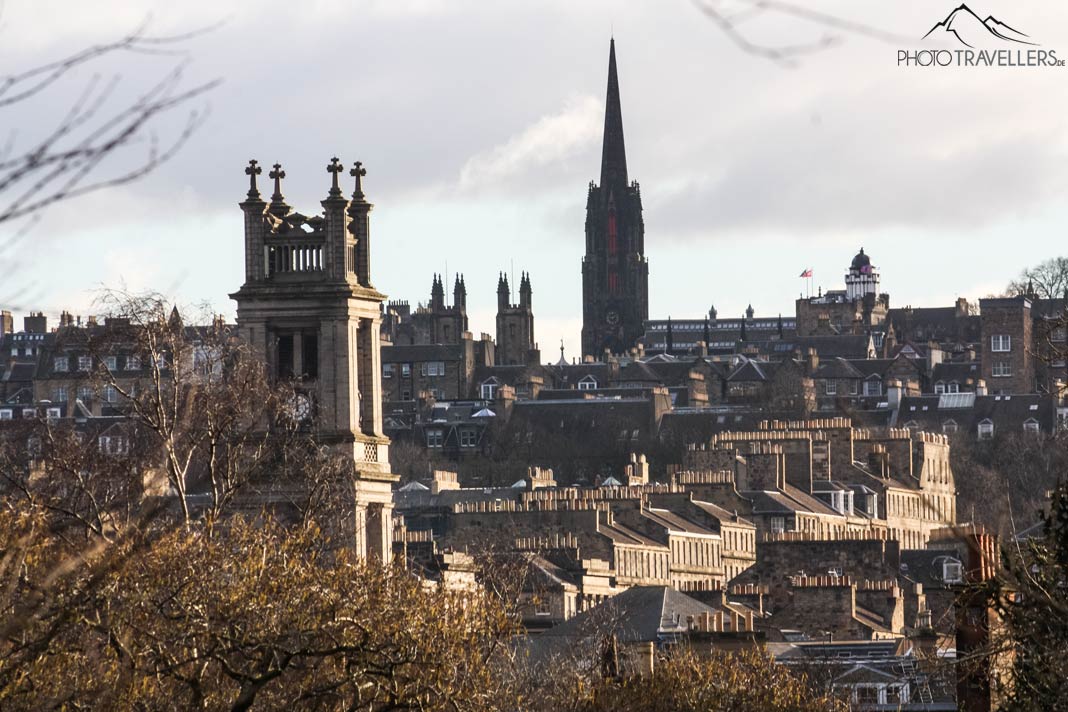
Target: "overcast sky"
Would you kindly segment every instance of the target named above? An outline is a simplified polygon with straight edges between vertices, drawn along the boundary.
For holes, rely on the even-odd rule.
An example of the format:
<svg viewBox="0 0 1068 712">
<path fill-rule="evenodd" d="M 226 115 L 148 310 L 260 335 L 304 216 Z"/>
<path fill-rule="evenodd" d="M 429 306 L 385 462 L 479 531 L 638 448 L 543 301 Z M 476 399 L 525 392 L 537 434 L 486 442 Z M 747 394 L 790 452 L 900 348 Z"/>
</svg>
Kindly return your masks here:
<svg viewBox="0 0 1068 712">
<path fill-rule="evenodd" d="M 823 288 L 840 288 L 848 262 L 861 245 L 871 255 L 894 305 L 941 305 L 998 291 L 1024 267 L 1065 251 L 1068 68 L 898 68 L 897 49 L 926 47 L 918 39 L 958 3 L 928 0 L 808 2 L 804 5 L 902 38 L 873 39 L 783 15 L 753 16 L 738 28 L 752 43 L 776 47 L 834 39 L 833 45 L 788 67 L 744 51 L 688 0 L 629 2 L 414 0 L 200 1 L 171 2 L 7 0 L 0 18 L 0 74 L 18 71 L 92 43 L 112 40 L 151 16 L 151 30 L 164 35 L 224 21 L 220 28 L 188 42 L 187 84 L 221 77 L 224 84 L 196 107 L 211 110 L 207 122 L 171 163 L 137 183 L 62 204 L 46 212 L 24 242 L 0 255 L 0 297 L 3 309 L 88 312 L 100 285 L 162 289 L 184 302 L 207 301 L 231 318 L 235 308 L 227 296 L 243 282 L 241 201 L 248 186 L 242 169 L 249 158 L 285 166 L 287 202 L 305 214 L 316 213 L 330 185 L 325 166 L 332 155 L 366 164 L 365 191 L 372 202 L 373 282 L 393 299 L 427 301 L 433 272 L 465 273 L 472 332 L 493 332 L 497 271 L 531 272 L 537 338 L 546 360 L 555 360 L 562 338 L 569 357 L 577 355 L 581 322 L 581 263 L 586 183 L 598 176 L 609 36 L 615 32 L 629 173 L 643 188 L 652 317 L 699 318 L 714 303 L 721 316 L 740 315 L 750 302 L 760 315 L 791 314 L 808 266 Z M 970 5 L 982 17 L 992 14 L 1068 59 L 1068 8 L 1055 3 L 978 0 Z M 14 129 L 16 149 L 49 124 L 89 77 L 85 72 L 32 103 L 1 113 L 3 134 Z M 146 87 L 175 63 L 171 57 L 126 56 L 97 71 L 120 72 L 127 91 Z M 2 246 L 19 225 L 0 226 Z"/>
</svg>

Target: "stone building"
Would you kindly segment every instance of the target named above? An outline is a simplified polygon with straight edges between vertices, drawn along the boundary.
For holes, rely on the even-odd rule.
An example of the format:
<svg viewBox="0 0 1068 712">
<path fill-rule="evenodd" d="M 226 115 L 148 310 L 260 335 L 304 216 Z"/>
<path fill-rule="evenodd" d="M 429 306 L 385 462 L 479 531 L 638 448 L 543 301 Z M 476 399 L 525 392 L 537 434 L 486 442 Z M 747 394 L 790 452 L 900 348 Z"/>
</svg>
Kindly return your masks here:
<svg viewBox="0 0 1068 712">
<path fill-rule="evenodd" d="M 1036 387 L 1033 333 L 1032 301 L 1025 296 L 1001 299 L 991 298 L 980 300 L 982 365 L 982 378 L 986 381 L 989 391 L 995 395 L 1033 393 Z"/>
<path fill-rule="evenodd" d="M 532 309 L 532 291 L 529 275 L 523 272 L 519 289 L 520 301 L 516 304 L 511 303 L 510 288 L 505 273 L 500 273 L 497 293 L 498 297 L 498 307 L 496 319 L 496 365 L 527 365 L 540 363 L 540 352 L 534 339 L 534 323 Z"/>
<path fill-rule="evenodd" d="M 343 165 L 334 157 L 326 169 L 333 179 L 321 214 L 309 217 L 293 210 L 285 201 L 280 186 L 285 174 L 277 163 L 269 176 L 275 181 L 270 203 L 263 201 L 256 183 L 261 170 L 254 160 L 245 170 L 250 179 L 249 193 L 240 206 L 244 214 L 245 254 L 245 283 L 230 297 L 237 302 L 237 321 L 241 339 L 266 361 L 271 372 L 278 378 L 293 378 L 299 381 L 297 410 L 314 423 L 320 439 L 353 459 L 355 472 L 355 531 L 357 551 L 388 560 L 392 547 L 392 481 L 388 454 L 389 440 L 383 432 L 380 338 L 381 306 L 386 297 L 374 288 L 371 278 L 370 205 L 362 189 L 363 166 L 358 161 L 349 173 L 356 181 L 351 199 L 346 198 L 338 182 Z"/>
<path fill-rule="evenodd" d="M 853 427 L 848 417 L 794 422 L 764 421 L 755 432 L 722 432 L 700 446 L 693 446 L 683 454 L 683 465 L 673 468 L 676 478 L 687 477 L 694 495 L 729 510 L 736 509 L 756 524 L 761 534 L 800 532 L 826 537 L 882 532 L 908 549 L 924 548 L 932 531 L 956 522 L 955 482 L 949 459 L 949 445 L 946 436 L 893 428 L 877 431 Z"/>
<path fill-rule="evenodd" d="M 799 336 L 846 334 L 867 334 L 877 330 L 885 322 L 889 308 L 889 295 L 880 291 L 880 279 L 878 271 L 862 248 L 852 261 L 845 277 L 846 290 L 829 290 L 814 297 L 801 297 L 796 302 L 796 329 Z"/>
<path fill-rule="evenodd" d="M 610 45 L 609 67 L 600 184 L 589 183 L 585 229 L 585 255 L 582 263 L 583 305 L 582 354 L 597 356 L 607 348 L 613 353 L 625 353 L 636 344 L 645 331 L 645 322 L 648 318 L 648 264 L 645 254 L 641 197 L 638 183 L 628 180 L 614 41 Z"/>
</svg>

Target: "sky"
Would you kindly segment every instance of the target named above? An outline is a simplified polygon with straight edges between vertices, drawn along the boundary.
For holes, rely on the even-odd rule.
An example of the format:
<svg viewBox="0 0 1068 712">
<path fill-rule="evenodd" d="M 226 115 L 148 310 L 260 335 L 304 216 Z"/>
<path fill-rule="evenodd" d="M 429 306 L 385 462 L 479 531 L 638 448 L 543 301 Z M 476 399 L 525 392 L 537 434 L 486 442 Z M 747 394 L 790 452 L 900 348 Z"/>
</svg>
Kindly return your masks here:
<svg viewBox="0 0 1068 712">
<path fill-rule="evenodd" d="M 233 319 L 235 305 L 228 297 L 243 281 L 242 213 L 247 160 L 283 164 L 288 204 L 306 214 L 317 213 L 330 185 L 326 166 L 332 156 L 367 167 L 364 189 L 372 203 L 372 281 L 392 299 L 427 302 L 433 273 L 465 274 L 471 331 L 493 333 L 498 272 L 531 274 L 536 337 L 545 360 L 578 356 L 586 187 L 599 173 L 609 39 L 615 35 L 629 174 L 642 185 L 652 318 L 701 318 L 713 304 L 721 317 L 740 315 L 750 303 L 759 315 L 792 314 L 806 268 L 815 270 L 814 288 L 842 288 L 844 272 L 859 247 L 871 255 L 893 306 L 941 306 L 998 292 L 1023 268 L 1065 252 L 1068 133 L 1068 68 L 900 67 L 898 50 L 951 47 L 946 39 L 920 39 L 958 3 L 929 0 L 804 2 L 803 8 L 879 31 L 876 36 L 812 21 L 801 13 L 750 12 L 746 0 L 707 0 L 735 19 L 738 36 L 758 47 L 820 46 L 786 64 L 746 50 L 690 0 L 583 1 L 443 0 L 185 0 L 178 2 L 7 0 L 0 11 L 0 75 L 18 72 L 127 33 L 147 21 L 150 34 L 167 35 L 214 27 L 182 43 L 183 56 L 122 55 L 76 73 L 43 95 L 0 111 L 0 134 L 16 152 L 49 128 L 95 74 L 119 82 L 110 100 L 116 108 L 184 61 L 184 86 L 220 79 L 221 85 L 190 106 L 207 117 L 175 158 L 140 181 L 54 205 L 32 225 L 0 223 L 0 309 L 90 314 L 101 287 L 159 290 L 184 304 L 204 303 Z M 982 17 L 993 15 L 1068 59 L 1068 7 L 1053 3 L 977 0 L 968 4 Z M 156 128 L 163 142 L 180 131 L 185 114 L 164 118 Z"/>
</svg>

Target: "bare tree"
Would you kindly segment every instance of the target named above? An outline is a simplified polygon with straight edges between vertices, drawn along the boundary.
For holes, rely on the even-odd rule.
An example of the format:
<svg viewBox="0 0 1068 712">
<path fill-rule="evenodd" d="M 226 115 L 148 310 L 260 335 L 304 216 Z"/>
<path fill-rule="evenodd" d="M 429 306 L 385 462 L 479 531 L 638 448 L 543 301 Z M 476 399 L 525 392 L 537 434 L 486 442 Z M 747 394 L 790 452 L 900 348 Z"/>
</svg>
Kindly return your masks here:
<svg viewBox="0 0 1068 712">
<path fill-rule="evenodd" d="M 13 249 L 23 243 L 43 210 L 59 202 L 139 180 L 173 157 L 204 122 L 207 108 L 198 101 L 220 82 L 216 80 L 189 84 L 184 80 L 189 62 L 187 43 L 206 30 L 168 36 L 150 35 L 147 23 L 116 40 L 86 47 L 53 61 L 0 75 L 0 116 L 7 135 L 0 137 L 0 225 L 18 225 L 10 235 L 0 237 L 0 271 L 14 273 L 19 265 Z M 119 75 L 104 79 L 100 73 L 111 60 L 137 62 L 148 55 L 174 58 L 166 72 L 142 87 Z M 67 108 L 48 126 L 16 127 L 16 111 L 31 106 L 36 101 L 65 104 Z M 19 305 L 28 285 L 18 285 L 10 292 L 0 294 L 0 303 Z M 68 101 L 61 99 L 74 83 L 82 85 Z M 184 114 L 184 120 L 175 129 L 171 118 Z M 118 98 L 133 91 L 133 99 Z"/>
<path fill-rule="evenodd" d="M 1027 296 L 1032 295 L 1042 299 L 1059 299 L 1064 297 L 1068 291 L 1068 257 L 1055 257 L 1046 260 L 1037 265 L 1024 269 L 1017 278 L 1011 281 L 1005 290 L 1009 296 Z"/>
</svg>

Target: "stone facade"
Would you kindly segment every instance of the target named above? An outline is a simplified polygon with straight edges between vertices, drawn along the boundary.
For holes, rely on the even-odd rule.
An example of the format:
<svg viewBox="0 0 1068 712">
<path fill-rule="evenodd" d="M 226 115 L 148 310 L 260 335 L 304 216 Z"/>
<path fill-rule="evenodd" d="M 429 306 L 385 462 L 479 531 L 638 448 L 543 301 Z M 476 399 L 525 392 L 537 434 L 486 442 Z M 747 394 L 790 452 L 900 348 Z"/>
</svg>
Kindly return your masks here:
<svg viewBox="0 0 1068 712">
<path fill-rule="evenodd" d="M 499 278 L 498 291 L 498 307 L 496 319 L 496 365 L 531 365 L 540 363 L 540 352 L 534 339 L 534 320 L 532 310 L 532 290 L 529 275 L 523 272 L 519 289 L 520 301 L 516 304 L 511 303 L 510 288 L 506 276 L 502 273 Z"/>
<path fill-rule="evenodd" d="M 613 39 L 610 50 L 608 83 L 600 184 L 590 183 L 587 198 L 585 233 L 585 255 L 582 263 L 583 307 L 582 352 L 584 356 L 598 356 L 607 348 L 613 353 L 627 353 L 643 335 L 648 314 L 648 263 L 645 256 L 641 197 L 638 184 L 628 180 L 614 44 Z"/>
<path fill-rule="evenodd" d="M 1031 301 L 1025 297 L 980 299 L 982 375 L 991 394 L 1021 394 L 1033 392 L 1036 386 L 1035 377 L 1032 307 Z"/>
<path fill-rule="evenodd" d="M 879 293 L 879 274 L 862 248 L 854 258 L 845 277 L 846 289 L 821 292 L 816 297 L 802 297 L 795 302 L 797 335 L 804 336 L 870 333 L 885 322 L 889 309 L 889 294 Z"/>
<path fill-rule="evenodd" d="M 276 187 L 270 205 L 261 198 L 256 182 L 260 169 L 254 160 L 249 164 L 250 190 L 240 206 L 244 214 L 245 250 L 245 283 L 231 296 L 237 303 L 239 336 L 265 361 L 275 377 L 298 381 L 299 410 L 315 423 L 320 439 L 353 458 L 355 473 L 355 544 L 360 552 L 387 560 L 392 550 L 391 483 L 397 479 L 389 472 L 388 441 L 383 432 L 380 336 L 381 306 L 386 297 L 375 289 L 371 280 L 369 214 L 373 206 L 366 200 L 362 188 L 363 166 L 357 162 L 350 173 L 356 180 L 351 200 L 345 198 L 339 184 L 340 162 L 335 157 L 327 168 L 333 179 L 320 216 L 308 217 L 289 208 L 281 193 L 283 173 L 277 163 L 271 175 Z"/>
</svg>

